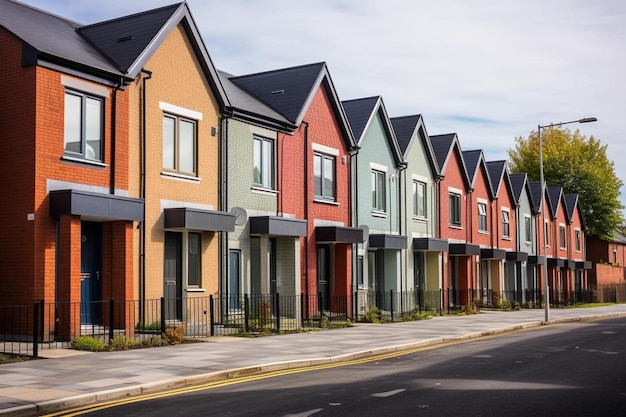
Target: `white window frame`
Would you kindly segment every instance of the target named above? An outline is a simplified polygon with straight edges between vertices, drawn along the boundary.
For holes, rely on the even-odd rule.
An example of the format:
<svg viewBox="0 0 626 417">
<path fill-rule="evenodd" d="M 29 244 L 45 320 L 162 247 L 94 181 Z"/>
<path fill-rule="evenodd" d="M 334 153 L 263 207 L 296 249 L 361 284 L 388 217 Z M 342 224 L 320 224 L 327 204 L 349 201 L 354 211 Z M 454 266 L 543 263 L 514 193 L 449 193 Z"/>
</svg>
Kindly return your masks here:
<svg viewBox="0 0 626 417">
<path fill-rule="evenodd" d="M 559 239 L 560 249 L 566 249 L 566 243 L 567 245 L 566 238 L 566 228 L 564 224 L 560 223 L 559 226 Z"/>
<path fill-rule="evenodd" d="M 529 245 L 532 241 L 532 220 L 530 215 L 525 214 L 524 216 L 525 222 L 524 226 L 525 228 L 525 242 Z"/>
<path fill-rule="evenodd" d="M 502 208 L 501 213 L 502 211 L 502 235 L 503 239 L 510 239 L 510 210 L 507 208 Z"/>
<path fill-rule="evenodd" d="M 317 200 L 328 201 L 332 202 L 336 201 L 336 156 L 331 154 L 324 153 L 320 151 L 314 151 L 314 198 Z M 324 185 L 324 180 L 327 174 L 327 167 L 325 163 L 326 161 L 330 161 L 332 165 L 331 170 L 332 187 L 331 194 L 328 194 Z M 316 179 L 319 187 L 316 184 Z M 318 176 L 320 180 L 317 180 Z"/>
<path fill-rule="evenodd" d="M 488 232 L 488 228 L 487 207 L 487 203 L 484 201 L 478 201 L 477 208 L 478 206 L 478 231 L 484 233 Z M 482 208 L 482 213 L 481 211 Z"/>
<path fill-rule="evenodd" d="M 386 172 L 375 169 L 371 169 L 371 174 L 372 200 L 372 211 L 377 212 L 386 213 L 387 208 L 386 199 Z M 382 191 L 380 188 L 382 184 Z M 378 180 L 382 179 L 382 181 Z"/>
<path fill-rule="evenodd" d="M 253 185 L 271 190 L 275 190 L 275 179 L 275 140 L 258 135 L 253 135 Z M 258 158 L 259 168 L 258 179 L 256 178 L 257 160 Z M 258 150 L 257 149 L 257 144 L 259 145 Z M 256 153 L 260 151 L 260 155 Z"/>
<path fill-rule="evenodd" d="M 428 219 L 428 208 L 427 187 L 427 183 L 423 181 L 414 179 L 412 187 L 413 193 L 413 217 L 420 219 Z M 420 199 L 419 193 L 421 187 L 422 192 L 422 196 Z"/>
<path fill-rule="evenodd" d="M 453 227 L 461 227 L 462 222 L 462 218 L 461 201 L 462 197 L 461 193 L 457 192 L 453 190 L 449 190 L 449 225 Z"/>
<path fill-rule="evenodd" d="M 173 113 L 164 112 L 162 116 L 163 129 L 162 138 L 163 162 L 162 160 L 163 170 L 165 171 L 188 176 L 197 177 L 198 173 L 198 121 L 185 116 L 178 115 Z M 191 170 L 187 170 L 182 167 L 181 134 L 181 125 L 188 123 L 193 127 L 192 165 Z M 166 138 L 166 126 L 165 124 L 167 119 L 174 120 L 173 145 L 173 161 L 166 161 Z"/>
<path fill-rule="evenodd" d="M 579 253 L 582 252 L 582 234 L 580 229 L 579 228 L 575 228 L 575 251 Z"/>
</svg>

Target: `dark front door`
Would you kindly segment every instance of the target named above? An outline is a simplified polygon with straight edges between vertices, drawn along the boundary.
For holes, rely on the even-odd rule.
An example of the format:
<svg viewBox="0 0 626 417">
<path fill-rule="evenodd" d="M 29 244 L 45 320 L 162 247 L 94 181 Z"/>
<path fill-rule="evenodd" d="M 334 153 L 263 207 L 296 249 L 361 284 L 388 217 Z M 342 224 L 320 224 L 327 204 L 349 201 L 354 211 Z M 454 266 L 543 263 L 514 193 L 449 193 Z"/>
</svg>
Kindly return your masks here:
<svg viewBox="0 0 626 417">
<path fill-rule="evenodd" d="M 329 310 L 330 302 L 330 271 L 329 250 L 329 246 L 325 245 L 317 245 L 317 279 L 318 307 L 320 312 Z"/>
<path fill-rule="evenodd" d="M 101 223 L 89 222 L 82 221 L 81 226 L 81 284 L 81 324 L 100 324 L 100 310 L 102 284 L 101 279 L 102 251 L 102 227 Z"/>
<path fill-rule="evenodd" d="M 182 234 L 173 232 L 165 232 L 164 274 L 163 276 L 164 282 L 164 286 L 163 293 L 165 305 L 165 320 L 174 321 L 182 321 Z"/>
<path fill-rule="evenodd" d="M 241 273 L 240 269 L 241 261 L 241 252 L 238 250 L 230 250 L 229 257 L 230 262 L 228 287 L 227 291 L 228 295 L 228 307 L 229 311 L 233 311 L 240 310 L 241 306 L 241 294 L 240 287 Z"/>
</svg>

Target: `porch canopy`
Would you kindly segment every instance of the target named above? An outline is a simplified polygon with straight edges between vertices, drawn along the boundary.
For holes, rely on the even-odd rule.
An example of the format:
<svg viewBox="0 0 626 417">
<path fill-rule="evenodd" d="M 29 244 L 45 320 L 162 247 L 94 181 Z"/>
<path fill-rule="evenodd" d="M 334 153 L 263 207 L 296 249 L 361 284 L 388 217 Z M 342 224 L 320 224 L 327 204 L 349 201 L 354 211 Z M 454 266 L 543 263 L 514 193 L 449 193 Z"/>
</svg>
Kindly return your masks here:
<svg viewBox="0 0 626 417">
<path fill-rule="evenodd" d="M 369 234 L 369 248 L 396 249 L 408 249 L 408 241 L 407 236 L 396 235 L 386 234 Z"/>
<path fill-rule="evenodd" d="M 471 256 L 480 255 L 480 246 L 475 244 L 461 243 L 449 243 L 448 251 L 450 256 Z"/>
<path fill-rule="evenodd" d="M 322 243 L 360 243 L 364 242 L 364 230 L 361 228 L 338 226 L 317 226 L 315 229 L 315 237 L 317 242 Z"/>
<path fill-rule="evenodd" d="M 497 259 L 501 260 L 505 259 L 505 254 L 506 254 L 505 250 L 501 249 L 481 249 L 480 254 L 481 259 Z"/>
<path fill-rule="evenodd" d="M 299 219 L 274 216 L 255 216 L 250 218 L 250 235 L 256 235 L 265 234 L 279 236 L 283 236 L 302 237 L 307 235 L 307 221 Z"/>
<path fill-rule="evenodd" d="M 575 261 L 575 268 L 578 269 L 592 269 L 592 261 Z"/>
<path fill-rule="evenodd" d="M 412 243 L 414 251 L 437 251 L 439 252 L 448 251 L 449 245 L 448 240 L 426 237 L 421 238 L 413 238 Z"/>
<path fill-rule="evenodd" d="M 546 263 L 546 259 L 545 256 L 535 255 L 529 255 L 528 258 L 528 264 L 535 265 L 543 265 Z"/>
<path fill-rule="evenodd" d="M 565 267 L 566 260 L 564 259 L 551 258 L 547 258 L 547 265 L 551 267 L 561 267 L 561 268 Z"/>
<path fill-rule="evenodd" d="M 164 226 L 167 229 L 188 229 L 204 231 L 220 231 L 233 232 L 235 224 L 235 217 L 233 213 L 185 207 L 180 208 L 168 208 L 164 210 L 165 219 Z"/>
<path fill-rule="evenodd" d="M 527 252 L 507 251 L 506 252 L 506 258 L 504 258 L 508 261 L 513 261 L 517 262 L 528 261 L 529 257 L 529 256 Z"/>
<path fill-rule="evenodd" d="M 95 219 L 110 220 L 143 221 L 144 200 L 140 199 L 102 193 L 91 192 L 72 189 L 50 191 L 50 214 L 57 216 L 60 215 L 70 215 L 83 216 Z"/>
</svg>

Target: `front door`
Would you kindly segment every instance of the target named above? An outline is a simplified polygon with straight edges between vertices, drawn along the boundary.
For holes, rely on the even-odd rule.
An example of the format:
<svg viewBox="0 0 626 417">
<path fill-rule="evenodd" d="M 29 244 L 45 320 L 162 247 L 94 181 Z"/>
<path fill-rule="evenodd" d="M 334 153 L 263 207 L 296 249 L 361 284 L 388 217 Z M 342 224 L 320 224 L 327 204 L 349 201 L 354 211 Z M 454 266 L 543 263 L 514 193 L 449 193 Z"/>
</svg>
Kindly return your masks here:
<svg viewBox="0 0 626 417">
<path fill-rule="evenodd" d="M 414 291 L 416 296 L 416 300 L 418 305 L 423 308 L 424 306 L 424 292 L 426 288 L 425 283 L 425 275 L 424 271 L 425 267 L 424 264 L 425 264 L 424 260 L 425 256 L 424 252 L 416 251 L 413 252 L 414 262 Z"/>
<path fill-rule="evenodd" d="M 164 319 L 167 321 L 182 321 L 182 233 L 169 232 L 165 232 L 164 274 L 163 277 L 164 282 L 163 294 L 165 305 L 165 315 Z"/>
<path fill-rule="evenodd" d="M 318 305 L 320 312 L 329 310 L 330 304 L 330 285 L 329 246 L 325 245 L 317 245 L 317 279 Z"/>
<path fill-rule="evenodd" d="M 102 254 L 102 227 L 101 223 L 83 221 L 81 224 L 81 281 L 80 285 L 81 291 L 81 324 L 100 324 L 100 308 L 102 287 L 101 276 Z"/>
<path fill-rule="evenodd" d="M 241 261 L 241 252 L 238 250 L 230 250 L 229 258 L 230 260 L 229 277 L 227 293 L 228 293 L 228 307 L 229 311 L 237 311 L 241 309 L 241 300 L 240 298 L 241 294 L 240 287 L 241 273 L 240 269 Z"/>
</svg>

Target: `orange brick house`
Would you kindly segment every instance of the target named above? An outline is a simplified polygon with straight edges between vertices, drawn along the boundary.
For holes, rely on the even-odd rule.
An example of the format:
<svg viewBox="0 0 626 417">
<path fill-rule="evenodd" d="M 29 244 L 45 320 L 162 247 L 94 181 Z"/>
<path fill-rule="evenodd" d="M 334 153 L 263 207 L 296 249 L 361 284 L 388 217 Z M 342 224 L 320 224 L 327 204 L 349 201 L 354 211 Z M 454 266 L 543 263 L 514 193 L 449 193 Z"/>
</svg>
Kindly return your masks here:
<svg viewBox="0 0 626 417">
<path fill-rule="evenodd" d="M 56 324 L 45 329 L 44 337 L 60 336 L 71 339 L 80 333 L 80 326 L 109 323 L 102 300 L 126 300 L 163 295 L 168 268 L 177 273 L 183 267 L 168 262 L 167 234 L 171 232 L 187 237 L 193 229 L 198 256 L 184 259 L 188 271 L 192 261 L 196 261 L 194 290 L 215 291 L 215 271 L 219 269 L 216 230 L 230 230 L 233 216 L 213 211 L 219 204 L 217 185 L 219 137 L 216 130 L 226 98 L 185 3 L 86 26 L 14 1 L 0 1 L 0 48 L 4 54 L 0 69 L 1 122 L 4 148 L 0 178 L 6 211 L 0 226 L 0 278 L 3 288 L 0 305 L 31 304 L 38 299 L 57 307 L 47 310 L 46 322 Z M 115 313 L 115 320 L 126 321 L 126 328 L 133 328 L 136 310 L 129 306 Z M 190 250 L 176 235 L 171 251 L 181 254 L 181 247 Z M 174 79 L 181 76 L 187 81 L 184 87 Z"/>
</svg>

